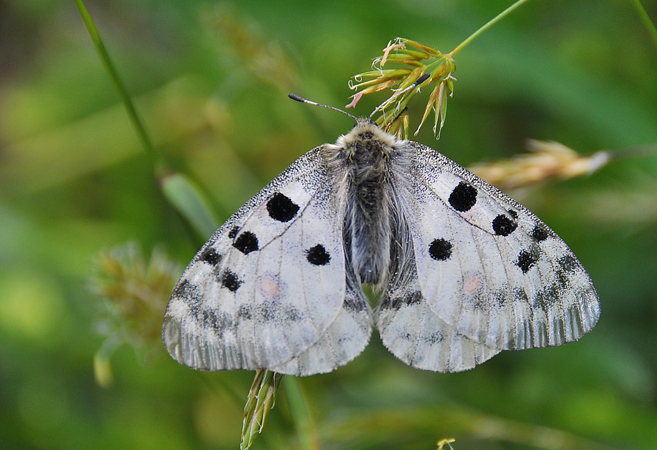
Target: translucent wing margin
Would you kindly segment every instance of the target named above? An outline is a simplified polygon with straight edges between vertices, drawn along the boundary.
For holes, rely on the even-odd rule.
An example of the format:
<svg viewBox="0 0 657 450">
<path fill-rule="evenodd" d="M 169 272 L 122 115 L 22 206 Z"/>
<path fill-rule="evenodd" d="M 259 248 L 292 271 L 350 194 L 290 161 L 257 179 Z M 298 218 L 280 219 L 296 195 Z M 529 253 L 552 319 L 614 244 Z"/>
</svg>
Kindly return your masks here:
<svg viewBox="0 0 657 450">
<path fill-rule="evenodd" d="M 413 202 L 404 210 L 414 245 L 420 291 L 434 314 L 461 335 L 493 349 L 520 349 L 558 345 L 578 339 L 596 325 L 600 311 L 597 293 L 589 276 L 567 245 L 535 215 L 500 191 L 432 149 L 414 142 L 404 141 L 415 154 L 409 179 Z"/>
<path fill-rule="evenodd" d="M 329 371 L 353 359 L 367 344 L 371 326 L 370 311 L 351 290 L 347 290 L 342 235 L 342 206 L 327 186 L 334 185 L 318 147 L 300 158 L 228 219 L 196 255 L 183 274 L 170 299 L 163 327 L 163 340 L 170 355 L 181 363 L 197 369 L 217 370 L 277 368 L 283 373 L 307 375 Z M 347 326 L 358 324 L 358 329 L 345 334 Z M 341 349 L 331 352 L 326 347 L 336 348 L 342 345 Z M 361 339 L 360 345 L 351 342 Z"/>
</svg>

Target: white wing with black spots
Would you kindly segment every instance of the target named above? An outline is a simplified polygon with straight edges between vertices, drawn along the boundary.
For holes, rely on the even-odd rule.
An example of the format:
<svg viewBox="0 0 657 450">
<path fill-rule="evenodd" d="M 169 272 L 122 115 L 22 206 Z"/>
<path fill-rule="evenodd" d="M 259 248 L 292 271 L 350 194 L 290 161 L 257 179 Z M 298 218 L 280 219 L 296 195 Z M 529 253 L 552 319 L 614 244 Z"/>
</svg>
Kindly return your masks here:
<svg viewBox="0 0 657 450">
<path fill-rule="evenodd" d="M 325 164 L 317 149 L 301 158 L 259 193 L 226 222 L 199 252 L 183 274 L 169 302 L 163 329 L 164 342 L 170 354 L 181 363 L 197 369 L 217 370 L 270 368 L 280 366 L 282 371 L 304 375 L 329 371 L 353 359 L 367 344 L 371 325 L 369 306 L 355 313 L 353 292 L 346 293 L 345 259 L 342 242 L 342 219 L 339 212 L 343 207 L 325 187 L 331 184 Z M 349 344 L 329 357 L 318 356 L 320 352 L 309 350 L 331 344 L 337 339 L 353 339 L 361 339 L 358 344 Z M 304 355 L 324 363 L 317 366 L 304 359 Z M 359 330 L 344 334 L 345 328 L 357 326 Z"/>
<path fill-rule="evenodd" d="M 431 310 L 460 334 L 494 349 L 519 349 L 559 345 L 579 339 L 595 325 L 600 313 L 597 293 L 587 273 L 567 245 L 535 215 L 500 191 L 433 150 L 420 144 L 409 142 L 409 146 L 417 152 L 411 178 L 413 206 L 406 211 L 415 249 L 418 275 L 422 293 L 429 303 Z"/>
</svg>

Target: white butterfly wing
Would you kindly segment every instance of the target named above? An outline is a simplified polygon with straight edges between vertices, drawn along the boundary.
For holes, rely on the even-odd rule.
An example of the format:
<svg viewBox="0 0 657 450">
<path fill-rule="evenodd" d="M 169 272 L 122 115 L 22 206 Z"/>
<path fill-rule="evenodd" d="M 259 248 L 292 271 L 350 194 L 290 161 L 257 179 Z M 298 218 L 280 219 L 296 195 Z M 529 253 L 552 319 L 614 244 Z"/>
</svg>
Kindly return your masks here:
<svg viewBox="0 0 657 450">
<path fill-rule="evenodd" d="M 361 289 L 348 280 L 346 296 L 343 305 L 335 319 L 316 343 L 299 355 L 282 365 L 271 367 L 271 370 L 279 373 L 304 376 L 320 373 L 327 373 L 352 360 L 362 352 L 369 342 L 372 326 L 372 313 L 369 305 Z"/>
<path fill-rule="evenodd" d="M 432 149 L 417 143 L 405 141 L 415 153 L 410 183 L 413 194 L 405 213 L 413 240 L 420 289 L 432 312 L 461 335 L 492 349 L 519 349 L 558 345 L 579 339 L 596 324 L 600 311 L 597 293 L 587 273 L 567 245 L 532 213 L 500 191 Z"/>
<path fill-rule="evenodd" d="M 421 369 L 443 372 L 456 372 L 470 369 L 490 358 L 501 351 L 476 342 L 458 333 L 455 328 L 443 321 L 430 309 L 429 304 L 422 294 L 414 261 L 410 259 L 404 268 L 397 272 L 389 284 L 375 312 L 376 324 L 384 345 L 398 358 L 410 366 Z"/>
<path fill-rule="evenodd" d="M 353 359 L 367 344 L 371 327 L 369 306 L 347 292 L 342 232 L 342 205 L 331 192 L 332 183 L 319 148 L 301 157 L 232 216 L 213 236 L 199 252 L 184 272 L 169 302 L 163 327 L 163 338 L 167 349 L 174 359 L 193 368 L 213 370 L 280 368 L 281 372 L 306 375 L 329 371 Z M 349 343 L 331 354 L 326 348 L 340 347 L 344 338 Z M 345 328 L 359 326 L 345 335 Z M 352 342 L 360 339 L 359 345 Z"/>
</svg>

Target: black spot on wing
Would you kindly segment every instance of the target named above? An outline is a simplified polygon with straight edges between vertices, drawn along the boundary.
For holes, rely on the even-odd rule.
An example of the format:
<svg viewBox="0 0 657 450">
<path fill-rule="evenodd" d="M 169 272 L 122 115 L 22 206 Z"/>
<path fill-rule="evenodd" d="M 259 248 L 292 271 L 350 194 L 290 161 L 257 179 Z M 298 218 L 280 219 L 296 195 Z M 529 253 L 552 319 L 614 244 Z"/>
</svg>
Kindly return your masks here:
<svg viewBox="0 0 657 450">
<path fill-rule="evenodd" d="M 286 321 L 289 321 L 296 322 L 302 319 L 302 315 L 300 313 L 296 308 L 291 307 L 287 307 L 283 309 L 283 314 Z"/>
<path fill-rule="evenodd" d="M 464 297 L 471 302 L 473 309 L 481 311 L 486 311 L 490 310 L 491 306 L 496 306 L 491 303 L 489 295 L 485 294 L 483 290 L 479 289 L 473 293 L 468 296 L 470 297 Z"/>
<path fill-rule="evenodd" d="M 477 189 L 474 187 L 464 182 L 460 182 L 454 189 L 450 195 L 449 202 L 452 207 L 458 211 L 465 212 L 471 209 L 475 204 L 477 200 Z"/>
<path fill-rule="evenodd" d="M 231 315 L 223 313 L 218 313 L 211 309 L 199 309 L 193 312 L 196 322 L 206 327 L 211 327 L 217 335 L 221 335 L 228 329 L 232 329 L 234 326 L 233 318 Z"/>
<path fill-rule="evenodd" d="M 540 307 L 543 311 L 548 312 L 551 307 L 556 303 L 560 301 L 561 295 L 561 291 L 558 286 L 553 284 L 554 285 L 549 285 L 538 291 L 534 300 L 534 304 L 536 307 Z"/>
<path fill-rule="evenodd" d="M 490 293 L 490 299 L 491 305 L 496 306 L 494 307 L 499 307 L 503 306 L 506 302 L 509 294 L 507 290 L 502 290 L 498 291 L 494 291 Z"/>
<path fill-rule="evenodd" d="M 258 321 L 265 322 L 275 322 L 282 323 L 297 322 L 303 318 L 301 313 L 294 307 L 282 305 L 278 303 L 264 303 L 256 306 L 256 317 Z"/>
<path fill-rule="evenodd" d="M 280 193 L 275 193 L 267 203 L 266 207 L 271 218 L 281 222 L 287 222 L 295 216 L 299 210 L 299 206 L 293 202 L 290 198 Z"/>
<path fill-rule="evenodd" d="M 570 254 L 565 254 L 557 259 L 558 267 L 555 268 L 556 280 L 555 284 L 561 291 L 572 290 L 571 275 L 579 270 L 580 264 L 574 256 Z"/>
<path fill-rule="evenodd" d="M 540 225 L 536 225 L 533 230 L 532 233 L 533 238 L 538 242 L 546 240 L 549 236 L 549 234 L 546 228 Z"/>
<path fill-rule="evenodd" d="M 235 273 L 228 269 L 225 269 L 220 275 L 220 279 L 222 287 L 228 288 L 231 292 L 235 292 L 243 283 Z"/>
<path fill-rule="evenodd" d="M 571 284 L 570 279 L 567 272 L 562 269 L 557 269 L 555 272 L 555 280 L 556 284 L 559 288 L 560 289 L 565 291 L 566 290 L 571 288 Z"/>
<path fill-rule="evenodd" d="M 504 307 L 509 302 L 513 302 L 525 305 L 532 305 L 527 293 L 523 288 L 519 288 L 509 289 L 509 284 L 505 284 L 498 290 L 496 290 L 490 294 L 490 302 L 493 307 Z"/>
<path fill-rule="evenodd" d="M 440 238 L 441 239 L 436 239 L 430 244 L 429 249 L 429 254 L 434 260 L 441 261 L 449 259 L 452 253 L 452 244 L 448 241 L 444 239 Z"/>
<path fill-rule="evenodd" d="M 577 260 L 574 256 L 570 254 L 566 254 L 558 259 L 558 263 L 562 269 L 566 272 L 571 273 L 575 271 L 579 268 L 579 264 Z"/>
<path fill-rule="evenodd" d="M 251 308 L 249 306 L 245 305 L 240 305 L 237 312 L 237 319 L 251 320 L 252 318 Z"/>
<path fill-rule="evenodd" d="M 172 294 L 173 298 L 187 299 L 192 303 L 196 303 L 200 302 L 200 289 L 196 286 L 192 284 L 186 279 L 178 284 L 175 288 Z"/>
<path fill-rule="evenodd" d="M 316 266 L 328 264 L 331 258 L 325 247 L 319 244 L 311 248 L 306 251 L 306 255 L 308 262 Z"/>
<path fill-rule="evenodd" d="M 223 334 L 225 330 L 233 326 L 233 316 L 223 313 L 218 313 L 214 310 L 206 307 L 202 301 L 200 289 L 187 280 L 183 280 L 174 290 L 173 297 L 186 299 L 185 303 L 188 309 L 190 314 L 197 323 L 204 327 L 210 327 L 219 335 Z"/>
<path fill-rule="evenodd" d="M 258 318 L 261 321 L 269 322 L 275 320 L 277 313 L 276 305 L 264 303 L 257 306 L 257 310 Z"/>
<path fill-rule="evenodd" d="M 246 255 L 251 252 L 259 249 L 258 244 L 258 240 L 255 234 L 251 232 L 247 231 L 238 236 L 233 245 L 237 249 Z"/>
<path fill-rule="evenodd" d="M 535 265 L 536 261 L 532 255 L 532 254 L 524 250 L 520 252 L 516 265 L 521 269 L 523 273 L 527 273 L 531 267 Z"/>
<path fill-rule="evenodd" d="M 492 225 L 494 231 L 496 235 L 507 236 L 517 229 L 517 223 L 507 216 L 503 214 L 500 214 L 493 220 Z"/>
<path fill-rule="evenodd" d="M 410 333 L 404 333 L 400 335 L 399 338 L 406 341 L 411 341 L 413 338 Z"/>
<path fill-rule="evenodd" d="M 443 336 L 441 332 L 440 331 L 436 331 L 436 332 L 429 335 L 422 338 L 423 342 L 429 345 L 434 345 L 438 344 L 443 341 Z"/>
<path fill-rule="evenodd" d="M 523 289 L 518 288 L 514 290 L 514 300 L 517 302 L 526 304 L 530 304 L 530 301 L 527 292 Z"/>
<path fill-rule="evenodd" d="M 239 230 L 240 229 L 236 226 L 229 231 L 228 236 L 231 239 L 233 239 L 237 234 Z"/>
<path fill-rule="evenodd" d="M 518 217 L 518 213 L 514 210 L 508 210 L 509 214 L 515 219 L 519 218 Z"/>
<path fill-rule="evenodd" d="M 220 262 L 222 258 L 222 256 L 216 252 L 214 248 L 208 246 L 201 254 L 199 259 L 213 266 L 214 266 Z"/>
</svg>

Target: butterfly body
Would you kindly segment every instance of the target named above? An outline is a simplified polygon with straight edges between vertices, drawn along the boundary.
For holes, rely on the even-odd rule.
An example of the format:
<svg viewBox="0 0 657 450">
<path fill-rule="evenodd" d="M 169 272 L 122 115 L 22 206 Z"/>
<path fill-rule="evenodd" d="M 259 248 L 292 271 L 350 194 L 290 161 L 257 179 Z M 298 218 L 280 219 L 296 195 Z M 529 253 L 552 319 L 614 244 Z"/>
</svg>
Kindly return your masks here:
<svg viewBox="0 0 657 450">
<path fill-rule="evenodd" d="M 420 143 L 395 139 L 367 119 L 359 119 L 351 132 L 302 156 L 225 222 L 189 264 L 171 297 L 163 325 L 163 339 L 170 354 L 178 361 L 193 368 L 215 370 L 268 368 L 281 373 L 307 375 L 331 371 L 355 358 L 367 344 L 374 324 L 387 348 L 401 360 L 416 368 L 447 372 L 469 369 L 503 350 L 558 345 L 578 339 L 596 324 L 599 314 L 598 296 L 588 275 L 566 244 L 531 212 L 452 161 Z M 382 291 L 380 303 L 373 312 L 361 288 L 367 283 Z"/>
<path fill-rule="evenodd" d="M 336 197 L 344 199 L 344 219 L 343 237 L 348 261 L 360 283 L 373 284 L 380 288 L 387 280 L 391 259 L 395 259 L 394 244 L 400 221 L 397 189 L 403 189 L 404 180 L 403 175 L 408 170 L 409 162 L 408 154 L 404 148 L 395 148 L 393 137 L 382 131 L 367 119 L 360 119 L 350 134 L 341 137 L 335 145 L 327 145 L 323 151 L 336 189 Z"/>
</svg>

